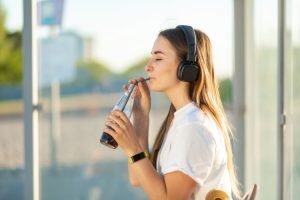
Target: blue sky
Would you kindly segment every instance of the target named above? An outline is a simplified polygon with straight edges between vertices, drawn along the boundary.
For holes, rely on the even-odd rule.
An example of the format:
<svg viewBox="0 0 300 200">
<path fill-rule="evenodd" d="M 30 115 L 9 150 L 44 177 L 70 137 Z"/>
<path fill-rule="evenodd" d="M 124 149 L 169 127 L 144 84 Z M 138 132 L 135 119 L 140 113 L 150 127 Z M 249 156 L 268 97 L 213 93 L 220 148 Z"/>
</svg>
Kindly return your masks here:
<svg viewBox="0 0 300 200">
<path fill-rule="evenodd" d="M 232 73 L 232 61 L 233 29 L 232 25 L 233 15 L 232 0 L 153 0 L 149 1 L 141 0 L 129 0 L 125 1 L 119 0 L 65 0 L 65 5 L 63 23 L 63 29 L 76 31 L 85 37 L 91 37 L 93 40 L 93 48 L 95 58 L 109 65 L 111 69 L 117 72 L 125 70 L 128 66 L 136 61 L 142 56 L 149 55 L 154 41 L 159 31 L 163 29 L 176 26 L 178 24 L 189 24 L 206 32 L 212 41 L 214 52 L 216 71 L 218 76 L 230 76 Z M 2 0 L 2 3 L 7 10 L 7 27 L 11 30 L 22 29 L 22 0 Z M 46 28 L 38 28 L 38 31 L 43 32 Z"/>
</svg>

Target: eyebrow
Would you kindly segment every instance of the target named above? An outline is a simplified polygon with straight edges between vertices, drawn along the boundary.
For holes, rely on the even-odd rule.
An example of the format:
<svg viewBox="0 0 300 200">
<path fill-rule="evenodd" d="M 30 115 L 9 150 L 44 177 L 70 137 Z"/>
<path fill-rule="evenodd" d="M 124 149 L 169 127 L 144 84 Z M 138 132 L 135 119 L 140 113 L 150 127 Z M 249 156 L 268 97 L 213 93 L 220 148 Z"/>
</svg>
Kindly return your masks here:
<svg viewBox="0 0 300 200">
<path fill-rule="evenodd" d="M 165 55 L 166 54 L 159 50 L 157 51 L 151 52 L 151 54 L 161 54 Z"/>
</svg>

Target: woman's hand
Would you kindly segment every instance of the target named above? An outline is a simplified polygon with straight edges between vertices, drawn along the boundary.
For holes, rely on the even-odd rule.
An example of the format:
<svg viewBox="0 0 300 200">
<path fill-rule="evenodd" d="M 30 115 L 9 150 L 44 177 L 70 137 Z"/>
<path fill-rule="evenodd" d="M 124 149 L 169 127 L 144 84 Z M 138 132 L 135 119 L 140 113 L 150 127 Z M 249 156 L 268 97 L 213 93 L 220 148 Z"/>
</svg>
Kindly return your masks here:
<svg viewBox="0 0 300 200">
<path fill-rule="evenodd" d="M 133 115 L 134 118 L 141 118 L 148 117 L 151 107 L 151 100 L 150 91 L 148 86 L 146 82 L 143 77 L 140 77 L 138 82 L 137 85 L 134 95 Z M 129 83 L 135 83 L 138 81 L 136 80 L 130 80 Z M 124 89 L 127 90 L 128 88 L 128 86 L 124 86 Z"/>
<path fill-rule="evenodd" d="M 131 156 L 146 150 L 140 145 L 139 140 L 137 136 L 136 130 L 131 123 L 127 116 L 122 112 L 118 110 L 113 110 L 112 113 L 107 116 L 108 120 L 105 124 L 105 125 L 110 127 L 113 129 L 105 128 L 104 131 L 110 135 L 116 140 L 119 145 L 125 152 L 128 156 Z"/>
<path fill-rule="evenodd" d="M 119 111 L 112 112 L 108 117 L 109 120 L 105 123 L 112 128 L 118 124 L 119 124 L 115 131 L 108 131 L 107 133 L 112 135 L 117 142 L 119 143 L 116 137 L 117 137 L 123 130 L 125 134 L 130 132 L 130 136 L 127 137 L 127 140 L 133 142 L 131 143 L 135 146 L 131 146 L 129 141 L 125 143 L 130 146 L 129 147 L 125 145 L 123 149 L 126 153 L 130 147 L 136 148 L 136 146 L 142 147 L 140 148 L 147 151 L 148 147 L 148 141 L 149 119 L 149 114 L 151 106 L 150 92 L 147 84 L 143 77 L 140 77 L 134 92 L 132 95 L 134 95 L 134 103 L 132 112 L 133 114 L 133 118 L 132 125 L 128 118 L 123 112 Z M 116 113 L 121 112 L 123 117 L 121 120 Z M 129 83 L 136 84 L 137 80 L 130 80 Z M 123 87 L 126 92 L 128 89 L 128 85 L 124 85 Z M 122 144 L 119 144 L 121 147 L 122 149 Z M 138 144 L 137 146 L 136 141 Z"/>
</svg>

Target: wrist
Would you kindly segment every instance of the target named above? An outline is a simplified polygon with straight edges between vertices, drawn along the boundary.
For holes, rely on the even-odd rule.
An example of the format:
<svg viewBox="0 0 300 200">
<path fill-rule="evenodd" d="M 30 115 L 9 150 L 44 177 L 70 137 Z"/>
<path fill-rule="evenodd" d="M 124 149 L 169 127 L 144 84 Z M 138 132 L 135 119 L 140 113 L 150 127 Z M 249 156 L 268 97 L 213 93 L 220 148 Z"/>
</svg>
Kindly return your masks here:
<svg viewBox="0 0 300 200">
<path fill-rule="evenodd" d="M 136 147 L 132 148 L 127 151 L 127 156 L 130 157 L 143 151 L 146 151 L 146 149 L 141 146 L 143 145 L 138 144 Z"/>
<path fill-rule="evenodd" d="M 146 158 L 148 159 L 150 156 L 149 157 L 149 152 L 147 151 L 143 151 L 138 153 L 133 155 L 134 156 L 129 156 L 128 159 L 128 164 L 133 164 L 133 163 Z"/>
<path fill-rule="evenodd" d="M 139 138 L 139 143 L 143 151 L 144 150 L 148 150 L 149 146 L 148 148 L 148 138 L 144 139 L 145 138 L 141 138 L 140 140 Z"/>
<path fill-rule="evenodd" d="M 140 145 L 143 149 L 147 149 L 148 147 L 148 140 L 149 124 L 149 120 L 138 119 L 133 121 L 133 125 L 137 133 L 137 138 Z"/>
<path fill-rule="evenodd" d="M 138 123 L 142 123 L 143 124 L 149 122 L 149 113 L 147 114 L 140 113 L 142 114 L 134 114 L 133 117 L 133 121 Z"/>
</svg>

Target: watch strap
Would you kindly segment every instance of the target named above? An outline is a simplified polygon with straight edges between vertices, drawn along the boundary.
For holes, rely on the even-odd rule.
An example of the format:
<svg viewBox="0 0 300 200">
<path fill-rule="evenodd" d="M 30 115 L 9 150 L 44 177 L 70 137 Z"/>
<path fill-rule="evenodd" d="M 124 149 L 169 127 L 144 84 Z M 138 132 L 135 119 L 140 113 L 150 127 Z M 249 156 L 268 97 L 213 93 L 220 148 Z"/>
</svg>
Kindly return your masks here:
<svg viewBox="0 0 300 200">
<path fill-rule="evenodd" d="M 149 153 L 147 151 L 143 151 L 143 152 L 138 153 L 128 158 L 128 163 L 131 164 L 145 158 L 149 158 Z"/>
</svg>

